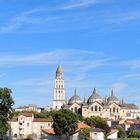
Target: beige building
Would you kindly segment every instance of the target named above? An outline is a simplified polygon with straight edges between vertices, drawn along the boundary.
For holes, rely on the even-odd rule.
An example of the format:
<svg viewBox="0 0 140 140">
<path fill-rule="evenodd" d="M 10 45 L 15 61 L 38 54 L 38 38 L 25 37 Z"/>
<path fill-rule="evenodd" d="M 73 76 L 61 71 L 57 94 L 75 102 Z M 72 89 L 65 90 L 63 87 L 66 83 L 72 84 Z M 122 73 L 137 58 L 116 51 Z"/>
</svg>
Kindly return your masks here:
<svg viewBox="0 0 140 140">
<path fill-rule="evenodd" d="M 64 107 L 65 108 L 67 108 L 74 112 L 78 113 L 85 117 L 98 116 L 103 117 L 101 118 L 106 118 L 115 120 L 127 118 L 131 118 L 135 119 L 138 117 L 140 117 L 140 111 L 138 107 L 136 105 L 132 104 L 125 104 L 123 100 L 119 100 L 114 94 L 113 90 L 111 91 L 111 95 L 106 99 L 107 98 L 103 99 L 96 91 L 96 89 L 94 89 L 92 95 L 88 98 L 87 102 L 84 98 L 83 102 L 80 97 L 77 94 L 75 89 L 74 94 L 68 102 Z"/>
<path fill-rule="evenodd" d="M 40 138 L 41 136 L 41 130 L 44 128 L 51 128 L 53 123 L 53 122 L 52 118 L 34 118 L 33 114 L 31 113 L 23 113 L 17 117 L 12 119 L 10 122 L 11 130 L 11 134 L 12 138 L 17 139 L 26 138 L 30 135 L 32 135 L 36 138 Z"/>
<path fill-rule="evenodd" d="M 41 112 L 41 111 L 46 109 L 39 107 L 37 107 L 37 106 L 33 104 L 29 104 L 28 106 L 21 106 L 17 108 L 15 108 L 16 113 L 17 112 L 28 111 Z"/>
<path fill-rule="evenodd" d="M 65 99 L 65 95 L 64 84 L 63 71 L 61 66 L 59 65 L 56 72 L 55 87 L 54 92 L 53 109 L 58 109 L 56 110 L 63 108 L 69 109 L 74 112 L 78 113 L 85 117 L 95 116 L 99 116 L 103 118 L 106 118 L 115 120 L 127 118 L 132 118 L 134 119 L 139 117 L 140 119 L 140 111 L 138 107 L 134 104 L 130 104 L 124 103 L 124 101 L 123 100 L 119 100 L 114 94 L 113 90 L 111 91 L 111 95 L 107 98 L 103 99 L 97 92 L 95 88 L 94 88 L 93 92 L 87 101 L 86 99 L 82 100 L 77 94 L 75 88 L 74 94 L 69 100 L 66 104 Z"/>
</svg>

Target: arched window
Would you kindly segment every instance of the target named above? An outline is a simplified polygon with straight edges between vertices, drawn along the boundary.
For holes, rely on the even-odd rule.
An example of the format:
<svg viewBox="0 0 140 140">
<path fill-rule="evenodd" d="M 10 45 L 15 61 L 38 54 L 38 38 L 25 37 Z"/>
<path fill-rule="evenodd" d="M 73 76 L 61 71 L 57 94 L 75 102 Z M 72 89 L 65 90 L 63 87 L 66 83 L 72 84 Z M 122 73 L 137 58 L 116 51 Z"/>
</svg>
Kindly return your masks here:
<svg viewBox="0 0 140 140">
<path fill-rule="evenodd" d="M 95 104 L 95 111 L 97 111 L 97 106 Z"/>
<path fill-rule="evenodd" d="M 119 110 L 117 107 L 117 112 L 118 114 Z"/>
<path fill-rule="evenodd" d="M 93 111 L 93 105 L 91 108 L 91 111 Z"/>
<path fill-rule="evenodd" d="M 118 116 L 118 119 L 120 119 L 120 116 Z"/>
<path fill-rule="evenodd" d="M 113 107 L 113 112 L 115 112 L 115 107 Z"/>
<path fill-rule="evenodd" d="M 75 107 L 75 112 L 77 112 L 77 107 Z"/>
<path fill-rule="evenodd" d="M 17 138 L 17 134 L 14 134 L 14 138 Z"/>
<path fill-rule="evenodd" d="M 99 111 L 101 111 L 101 107 L 99 107 Z"/>
<path fill-rule="evenodd" d="M 110 107 L 110 111 L 111 113 L 111 109 Z"/>
<path fill-rule="evenodd" d="M 71 108 L 72 113 L 73 112 L 73 108 Z"/>
</svg>

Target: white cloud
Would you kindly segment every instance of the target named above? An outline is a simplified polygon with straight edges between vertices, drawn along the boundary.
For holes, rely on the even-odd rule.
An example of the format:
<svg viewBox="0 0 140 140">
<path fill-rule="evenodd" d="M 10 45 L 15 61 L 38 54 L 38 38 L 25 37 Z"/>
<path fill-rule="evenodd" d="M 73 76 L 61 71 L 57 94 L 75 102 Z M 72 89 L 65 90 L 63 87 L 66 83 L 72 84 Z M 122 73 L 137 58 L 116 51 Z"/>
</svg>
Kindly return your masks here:
<svg viewBox="0 0 140 140">
<path fill-rule="evenodd" d="M 140 73 L 131 73 L 124 76 L 126 78 L 136 78 L 140 79 Z"/>
<path fill-rule="evenodd" d="M 137 59 L 133 59 L 120 62 L 121 65 L 130 67 L 131 68 L 135 69 L 140 68 L 140 58 L 135 58 Z"/>
<path fill-rule="evenodd" d="M 70 0 L 72 1 L 63 8 L 65 9 L 69 9 L 82 7 L 91 5 L 96 3 L 98 1 L 94 0 Z"/>
<path fill-rule="evenodd" d="M 67 12 L 64 10 L 68 10 L 87 6 L 91 6 L 97 3 L 99 1 L 95 0 L 72 0 L 70 1 L 65 3 L 57 6 L 58 7 L 52 8 L 54 7 L 46 8 L 37 8 L 22 12 L 18 14 L 1 27 L 0 28 L 0 32 L 3 33 L 7 33 L 15 31 L 19 29 L 20 29 L 20 32 L 33 32 L 37 33 L 44 32 L 58 32 L 68 30 L 69 31 L 76 30 L 89 29 L 91 28 L 95 30 L 93 31 L 105 31 L 103 30 L 110 31 L 117 31 L 121 28 L 123 30 L 127 28 L 123 28 L 120 26 L 125 24 L 124 23 L 130 24 L 131 22 L 140 18 L 140 12 L 138 11 L 121 12 L 113 13 L 115 12 L 110 13 L 107 9 L 102 9 L 102 11 L 90 12 L 88 10 L 74 13 Z M 28 30 L 24 29 L 28 27 Z"/>
<path fill-rule="evenodd" d="M 112 87 L 114 91 L 119 93 L 120 92 L 129 86 L 125 83 L 114 83 L 112 86 Z"/>
<path fill-rule="evenodd" d="M 41 65 L 58 64 L 59 62 L 63 62 L 64 64 L 68 64 L 67 63 L 79 66 L 79 65 L 83 65 L 85 61 L 87 63 L 87 65 L 92 63 L 95 62 L 94 64 L 95 67 L 99 65 L 103 59 L 95 59 L 96 58 L 103 55 L 103 53 L 101 52 L 97 52 L 87 51 L 75 49 L 67 49 L 63 50 L 56 50 L 48 52 L 41 53 L 35 54 L 24 55 L 10 54 L 0 54 L 1 59 L 0 60 L 1 67 L 3 65 L 9 65 L 13 66 L 24 65 L 22 66 L 31 65 Z M 87 56 L 87 59 L 85 60 L 84 57 Z M 93 59 L 94 58 L 94 61 Z"/>
<path fill-rule="evenodd" d="M 6 73 L 1 73 L 0 76 L 1 79 L 3 77 L 6 76 Z"/>
<path fill-rule="evenodd" d="M 46 12 L 47 10 L 48 9 L 40 8 L 35 8 L 37 9 L 33 9 L 28 11 L 23 12 L 17 16 L 11 19 L 9 23 L 7 25 L 0 27 L 0 32 L 6 33 L 10 32 L 19 28 L 25 24 L 27 23 L 31 24 L 35 24 L 36 22 L 36 24 L 44 22 L 47 22 L 47 19 L 37 18 L 34 17 L 33 19 L 32 15 L 40 12 Z"/>
</svg>

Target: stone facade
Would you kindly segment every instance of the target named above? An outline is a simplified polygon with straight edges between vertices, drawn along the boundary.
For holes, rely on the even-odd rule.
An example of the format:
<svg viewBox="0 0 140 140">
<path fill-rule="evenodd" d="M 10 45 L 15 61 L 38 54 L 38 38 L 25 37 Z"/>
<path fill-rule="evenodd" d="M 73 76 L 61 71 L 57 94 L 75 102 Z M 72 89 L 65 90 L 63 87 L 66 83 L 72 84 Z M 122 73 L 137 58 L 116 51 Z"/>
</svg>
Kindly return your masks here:
<svg viewBox="0 0 140 140">
<path fill-rule="evenodd" d="M 63 73 L 62 67 L 60 66 L 58 66 L 56 73 L 55 85 L 54 94 L 53 109 L 60 109 L 62 108 L 69 109 L 72 111 L 82 115 L 83 117 L 98 116 L 103 117 L 101 118 L 106 118 L 115 120 L 127 118 L 132 118 L 134 119 L 138 117 L 140 118 L 140 111 L 138 107 L 134 104 L 125 104 L 123 100 L 119 100 L 114 94 L 113 90 L 111 91 L 111 95 L 107 98 L 103 99 L 97 92 L 95 88 L 94 89 L 91 95 L 88 99 L 87 101 L 86 99 L 82 100 L 78 95 L 77 96 L 76 89 L 74 90 L 74 94 L 69 100 L 66 104 L 65 99 L 65 95 Z M 61 83 L 62 81 L 62 89 L 61 86 L 57 83 Z M 60 93 L 57 92 L 60 91 Z M 61 92 L 62 90 L 62 94 Z"/>
<path fill-rule="evenodd" d="M 11 127 L 11 134 L 12 138 L 17 139 L 26 138 L 30 135 L 33 135 L 33 137 L 38 138 L 42 137 L 41 136 L 41 130 L 44 128 L 51 128 L 53 123 L 53 122 L 52 118 L 34 118 L 34 115 L 31 113 L 23 113 L 17 117 L 15 117 L 9 122 Z"/>
<path fill-rule="evenodd" d="M 127 118 L 135 119 L 138 117 L 140 117 L 140 111 L 138 107 L 136 105 L 132 104 L 127 104 L 123 102 L 125 101 L 119 101 L 117 97 L 114 94 L 112 89 L 111 94 L 107 99 L 102 99 L 98 94 L 96 91 L 96 89 L 94 89 L 92 95 L 91 95 L 86 102 L 85 98 L 83 102 L 75 92 L 74 95 L 64 107 L 65 108 L 69 109 L 74 112 L 81 114 L 84 117 L 99 116 L 103 118 L 106 118 L 115 120 Z"/>
</svg>

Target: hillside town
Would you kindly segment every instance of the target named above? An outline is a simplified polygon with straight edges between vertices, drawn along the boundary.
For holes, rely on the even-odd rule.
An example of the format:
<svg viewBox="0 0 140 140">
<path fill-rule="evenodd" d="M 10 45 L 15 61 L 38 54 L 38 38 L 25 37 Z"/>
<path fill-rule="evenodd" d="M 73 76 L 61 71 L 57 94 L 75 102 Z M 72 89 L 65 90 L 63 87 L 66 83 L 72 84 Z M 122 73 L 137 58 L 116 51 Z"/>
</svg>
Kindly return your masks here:
<svg viewBox="0 0 140 140">
<path fill-rule="evenodd" d="M 0 140 L 140 140 L 140 47 L 140 0 L 0 0 Z"/>
<path fill-rule="evenodd" d="M 88 129 L 89 131 L 89 135 L 88 139 L 93 140 L 105 140 L 105 131 L 104 127 L 96 127 L 96 125 L 92 125 L 85 120 L 88 118 L 94 119 L 97 117 L 103 119 L 107 123 L 108 129 L 106 135 L 106 139 L 111 140 L 115 140 L 120 137 L 120 130 L 123 129 L 124 133 L 123 138 L 127 137 L 132 130 L 136 130 L 140 131 L 140 110 L 138 106 L 134 104 L 124 102 L 124 99 L 118 99 L 115 95 L 114 91 L 112 90 L 109 97 L 102 98 L 94 87 L 93 94 L 92 92 L 90 97 L 86 97 L 82 100 L 75 89 L 72 97 L 67 101 L 65 97 L 65 88 L 64 83 L 65 85 L 63 74 L 64 74 L 61 65 L 59 65 L 56 70 L 54 90 L 54 98 L 52 101 L 53 106 L 51 107 L 47 106 L 43 108 L 37 106 L 32 104 L 26 106 L 22 106 L 15 108 L 15 114 L 13 118 L 9 122 L 10 126 L 10 130 L 8 134 L 11 138 L 17 140 L 22 139 L 26 139 L 28 138 L 36 140 L 40 139 L 49 140 L 62 140 L 67 138 L 65 137 L 58 137 L 57 133 L 53 127 L 54 122 L 53 115 L 48 115 L 50 111 L 51 113 L 56 111 L 67 110 L 82 117 L 82 119 L 79 118 L 77 122 L 77 126 L 74 132 L 69 135 L 69 140 L 79 140 L 80 135 L 83 130 Z M 42 116 L 46 113 L 46 116 Z M 41 117 L 41 113 L 43 114 Z"/>
</svg>

